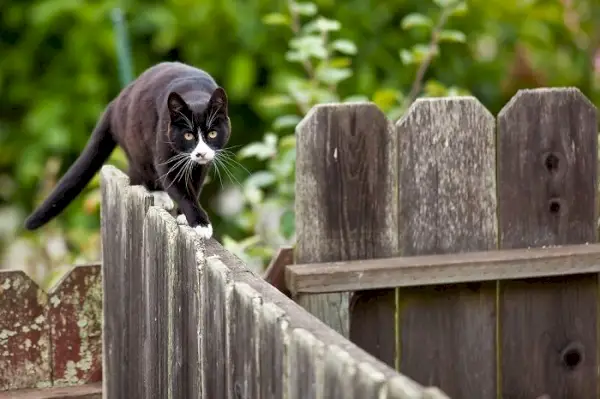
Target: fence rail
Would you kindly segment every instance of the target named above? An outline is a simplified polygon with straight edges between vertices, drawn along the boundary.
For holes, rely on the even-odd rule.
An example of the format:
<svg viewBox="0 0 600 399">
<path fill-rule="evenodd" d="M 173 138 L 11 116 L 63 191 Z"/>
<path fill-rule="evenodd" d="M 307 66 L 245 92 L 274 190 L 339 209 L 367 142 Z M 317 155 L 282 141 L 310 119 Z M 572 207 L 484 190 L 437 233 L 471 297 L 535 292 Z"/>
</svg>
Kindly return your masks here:
<svg viewBox="0 0 600 399">
<path fill-rule="evenodd" d="M 287 287 L 297 302 L 354 343 L 417 382 L 433 384 L 453 398 L 598 398 L 599 387 L 598 366 L 599 258 L 597 241 L 598 133 L 597 110 L 578 89 L 566 88 L 520 90 L 496 117 L 473 97 L 418 99 L 400 121 L 392 124 L 374 104 L 332 104 L 316 106 L 297 127 L 296 214 L 296 265 L 287 266 Z M 545 250 L 541 247 L 575 245 Z"/>
<path fill-rule="evenodd" d="M 298 398 L 436 398 L 446 397 L 438 389 L 424 387 L 401 375 L 345 339 L 246 268 L 240 261 L 213 240 L 204 243 L 188 226 L 178 226 L 174 218 L 163 209 L 152 206 L 153 199 L 142 187 L 130 186 L 126 176 L 112 166 L 105 166 L 101 173 L 104 306 L 104 393 L 110 398 Z"/>
</svg>

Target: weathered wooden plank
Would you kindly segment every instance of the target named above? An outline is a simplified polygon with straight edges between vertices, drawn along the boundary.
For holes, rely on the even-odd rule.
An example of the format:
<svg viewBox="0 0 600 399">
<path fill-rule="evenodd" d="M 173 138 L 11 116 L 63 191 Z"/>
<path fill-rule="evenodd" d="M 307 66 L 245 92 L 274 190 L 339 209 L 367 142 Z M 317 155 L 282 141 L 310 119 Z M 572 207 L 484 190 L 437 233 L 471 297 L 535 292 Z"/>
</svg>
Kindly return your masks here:
<svg viewBox="0 0 600 399">
<path fill-rule="evenodd" d="M 287 285 L 294 295 L 302 293 L 320 293 L 400 287 L 500 280 L 594 273 L 600 272 L 600 244 L 588 244 L 551 247 L 471 252 L 443 255 L 412 256 L 342 262 L 332 262 L 316 264 L 299 264 L 286 266 Z"/>
<path fill-rule="evenodd" d="M 357 372 L 357 362 L 346 352 L 336 346 L 332 345 L 325 348 L 324 361 L 324 373 L 322 391 L 321 397 L 335 399 L 351 399 L 356 398 L 355 393 L 355 383 L 354 378 Z"/>
<path fill-rule="evenodd" d="M 494 118 L 473 96 L 443 99 L 421 99 L 416 101 L 402 120 L 397 123 L 399 178 L 399 247 L 404 256 L 452 253 L 494 249 L 497 244 Z M 495 282 L 415 288 L 402 288 L 399 293 L 401 303 L 398 317 L 400 346 L 400 370 L 415 381 L 438 386 L 452 398 L 496 398 L 495 341 Z"/>
<path fill-rule="evenodd" d="M 229 305 L 233 287 L 233 283 L 230 270 L 215 256 L 211 256 L 207 250 L 207 258 L 201 278 L 201 289 L 203 293 L 201 305 L 203 314 L 202 319 L 203 323 L 202 334 L 203 368 L 207 370 L 203 392 L 206 398 L 231 398 L 231 379 L 230 359 L 231 354 L 229 345 L 230 325 L 230 312 Z"/>
<path fill-rule="evenodd" d="M 261 354 L 272 349 L 267 347 L 259 348 L 260 339 L 259 334 L 259 314 L 262 303 L 262 299 L 259 293 L 246 284 L 235 282 L 230 299 L 231 320 L 229 342 L 231 361 L 230 371 L 232 379 L 233 393 L 233 398 L 260 398 L 259 358 Z"/>
<path fill-rule="evenodd" d="M 259 367 L 260 389 L 258 397 L 265 399 L 276 399 L 283 398 L 286 391 L 288 377 L 287 372 L 289 366 L 287 360 L 287 333 L 289 322 L 285 313 L 282 309 L 272 303 L 265 303 L 260 309 L 260 317 L 259 327 L 260 341 L 259 348 L 264 349 L 259 351 Z"/>
<path fill-rule="evenodd" d="M 2 270 L 0 274 L 0 390 L 8 390 L 26 388 L 39 388 L 51 386 L 50 333 L 46 316 L 46 308 L 48 299 L 46 293 L 22 271 Z"/>
<path fill-rule="evenodd" d="M 127 330 L 123 327 L 126 322 L 125 310 L 127 305 L 126 282 L 123 271 L 126 267 L 126 260 L 123 255 L 127 251 L 126 244 L 126 223 L 127 219 L 125 203 L 129 193 L 129 178 L 112 165 L 102 167 L 101 174 L 102 206 L 101 211 L 102 253 L 103 307 L 103 328 L 102 332 L 103 360 L 103 391 L 108 398 L 121 398 L 128 385 L 126 370 L 126 358 Z"/>
<path fill-rule="evenodd" d="M 508 248 L 597 242 L 596 224 L 597 154 L 597 119 L 595 107 L 576 89 L 538 89 L 519 91 L 498 115 L 498 185 L 500 247 Z M 597 274 L 568 277 L 549 278 L 502 282 L 499 307 L 501 328 L 500 332 L 502 393 L 503 397 L 553 397 L 586 398 L 597 397 L 598 389 L 598 338 L 598 287 Z"/>
<path fill-rule="evenodd" d="M 145 392 L 154 397 L 171 398 L 170 382 L 178 371 L 172 345 L 170 332 L 173 328 L 171 316 L 169 312 L 169 306 L 173 299 L 169 291 L 169 275 L 177 259 L 177 241 L 179 237 L 179 229 L 176 222 L 166 210 L 156 207 L 151 207 L 146 215 L 143 231 L 143 245 L 145 276 L 144 292 L 145 296 L 145 321 L 146 339 L 144 345 L 144 370 Z"/>
<path fill-rule="evenodd" d="M 127 397 L 141 397 L 145 396 L 143 375 L 144 365 L 144 346 L 146 338 L 144 328 L 146 324 L 145 317 L 147 316 L 144 292 L 144 281 L 146 274 L 144 256 L 142 250 L 144 222 L 147 211 L 154 203 L 154 198 L 143 186 L 131 186 L 127 195 L 123 200 L 125 205 L 126 229 L 125 245 L 126 251 L 121 255 L 125 260 L 124 267 L 121 271 L 125 284 L 123 288 L 127 291 L 123 294 L 126 300 L 124 304 L 125 317 L 124 324 L 120 327 L 126 330 L 125 347 L 127 390 L 123 394 Z"/>
<path fill-rule="evenodd" d="M 69 386 L 101 381 L 102 361 L 102 294 L 101 265 L 80 265 L 67 272 L 54 288 L 49 293 L 47 316 L 52 338 L 52 346 L 51 353 L 53 386 Z"/>
<path fill-rule="evenodd" d="M 57 387 L 38 389 L 28 389 L 16 390 L 8 392 L 0 392 L 0 399 L 76 399 L 102 399 L 102 383 L 99 382 L 82 385 L 69 387 Z"/>
<path fill-rule="evenodd" d="M 204 377 L 202 371 L 202 360 L 201 344 L 203 323 L 201 319 L 202 315 L 200 309 L 202 292 L 200 290 L 200 275 L 203 271 L 204 263 L 203 245 L 197 234 L 189 226 L 180 226 L 180 235 L 177 244 L 178 258 L 169 276 L 169 297 L 174 298 L 169 304 L 169 319 L 173 321 L 170 331 L 170 342 L 172 342 L 174 362 L 180 369 L 172 378 L 171 385 L 174 398 L 202 398 L 202 382 Z"/>
<path fill-rule="evenodd" d="M 395 152 L 393 126 L 374 104 L 321 105 L 314 108 L 297 127 L 296 202 L 296 230 L 297 234 L 296 261 L 303 263 L 386 257 L 396 255 L 397 249 L 395 191 Z M 296 299 L 313 314 L 366 350 L 389 364 L 393 364 L 395 352 L 395 332 L 393 328 L 395 295 L 394 290 L 388 290 L 385 294 L 379 291 L 377 301 L 370 301 L 373 293 L 367 292 L 356 293 L 356 298 L 352 300 L 351 322 L 347 314 L 348 309 L 347 294 L 328 294 L 324 296 L 304 296 Z M 371 324 L 384 322 L 381 328 L 372 329 Z M 385 348 L 377 342 L 386 342 Z"/>
<path fill-rule="evenodd" d="M 268 282 L 275 287 L 285 295 L 289 297 L 291 294 L 286 287 L 285 280 L 285 274 L 286 266 L 293 264 L 294 260 L 294 250 L 292 246 L 284 246 L 279 248 L 279 249 L 269 264 L 263 275 L 264 280 Z"/>
<path fill-rule="evenodd" d="M 318 391 L 323 385 L 324 363 L 323 358 L 324 346 L 322 342 L 318 340 L 309 332 L 300 328 L 296 328 L 291 331 L 290 337 L 289 354 L 290 357 L 288 373 L 289 377 L 288 382 L 288 389 L 287 398 L 292 399 L 317 398 Z"/>
</svg>

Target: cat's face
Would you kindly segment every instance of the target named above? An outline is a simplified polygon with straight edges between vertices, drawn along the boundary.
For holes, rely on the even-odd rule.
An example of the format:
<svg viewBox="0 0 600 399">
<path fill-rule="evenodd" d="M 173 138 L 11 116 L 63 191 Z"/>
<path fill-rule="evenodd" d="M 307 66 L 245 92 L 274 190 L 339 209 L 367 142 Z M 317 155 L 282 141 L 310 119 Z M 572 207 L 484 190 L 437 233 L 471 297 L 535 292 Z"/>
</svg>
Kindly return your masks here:
<svg viewBox="0 0 600 399">
<path fill-rule="evenodd" d="M 221 88 L 217 88 L 212 94 L 210 100 L 200 108 L 189 106 L 177 92 L 170 93 L 167 101 L 170 117 L 170 143 L 176 152 L 189 154 L 191 161 L 204 165 L 214 160 L 219 150 L 225 147 L 230 137 L 230 124 L 228 115 L 227 98 L 225 91 Z"/>
</svg>

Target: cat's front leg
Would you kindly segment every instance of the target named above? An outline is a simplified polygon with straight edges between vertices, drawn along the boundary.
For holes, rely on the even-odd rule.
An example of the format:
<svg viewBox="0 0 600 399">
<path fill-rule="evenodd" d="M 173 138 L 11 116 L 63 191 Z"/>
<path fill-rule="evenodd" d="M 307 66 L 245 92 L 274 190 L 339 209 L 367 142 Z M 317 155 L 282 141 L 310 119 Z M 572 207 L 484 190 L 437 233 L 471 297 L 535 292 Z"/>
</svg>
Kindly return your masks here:
<svg viewBox="0 0 600 399">
<path fill-rule="evenodd" d="M 207 214 L 205 210 L 200 205 L 196 199 L 192 199 L 187 196 L 180 193 L 177 187 L 172 187 L 167 190 L 172 199 L 174 199 L 182 213 L 182 214 L 177 217 L 177 222 L 180 224 L 187 224 L 191 227 L 204 239 L 210 239 L 213 234 L 213 229 Z"/>
</svg>

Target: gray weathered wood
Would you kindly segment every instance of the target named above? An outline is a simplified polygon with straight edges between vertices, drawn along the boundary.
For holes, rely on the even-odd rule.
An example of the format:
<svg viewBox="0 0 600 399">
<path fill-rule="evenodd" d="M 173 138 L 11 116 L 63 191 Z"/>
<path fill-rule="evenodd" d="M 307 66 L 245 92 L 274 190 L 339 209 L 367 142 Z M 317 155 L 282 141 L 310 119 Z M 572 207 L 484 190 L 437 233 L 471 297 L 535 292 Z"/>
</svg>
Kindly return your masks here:
<svg viewBox="0 0 600 399">
<path fill-rule="evenodd" d="M 309 332 L 301 328 L 297 328 L 291 331 L 289 353 L 290 358 L 289 363 L 288 398 L 293 399 L 316 398 L 323 381 L 324 362 L 323 357 L 324 348 L 323 343 L 318 340 Z"/>
<path fill-rule="evenodd" d="M 173 316 L 169 311 L 173 298 L 169 278 L 170 272 L 175 266 L 177 259 L 177 242 L 179 234 L 179 229 L 174 219 L 163 208 L 151 207 L 148 212 L 144 223 L 143 234 L 143 242 L 145 277 L 144 291 L 145 295 L 145 322 L 146 340 L 144 346 L 144 368 L 145 392 L 149 395 L 162 398 L 173 398 L 173 388 L 170 383 L 180 370 L 176 361 L 180 357 L 172 351 L 183 348 L 174 348 L 170 339 L 173 335 Z"/>
<path fill-rule="evenodd" d="M 103 293 L 103 391 L 107 398 L 125 398 L 124 392 L 128 392 L 128 384 L 126 370 L 126 357 L 127 335 L 125 310 L 127 305 L 127 283 L 124 278 L 124 271 L 127 266 L 127 261 L 123 255 L 126 251 L 127 223 L 126 204 L 130 189 L 128 177 L 113 166 L 108 165 L 102 168 L 101 173 L 102 204 L 101 211 L 102 259 Z"/>
<path fill-rule="evenodd" d="M 204 263 L 203 245 L 201 240 L 195 232 L 188 226 L 179 226 L 180 233 L 177 242 L 177 258 L 173 268 L 169 270 L 169 339 L 172 349 L 169 356 L 173 356 L 174 371 L 171 382 L 172 398 L 201 398 L 203 375 L 201 365 L 202 354 L 201 349 L 202 316 L 200 308 L 202 293 L 200 289 L 200 275 L 203 271 Z"/>
<path fill-rule="evenodd" d="M 519 91 L 498 115 L 498 186 L 500 247 L 504 248 L 591 243 L 597 241 L 596 223 L 597 217 L 597 119 L 595 107 L 576 89 L 538 89 Z M 534 279 L 501 282 L 499 301 L 502 397 L 540 397 L 589 398 L 598 396 L 598 276 L 594 274 L 566 277 Z"/>
<path fill-rule="evenodd" d="M 203 368 L 210 371 L 210 376 L 205 374 L 205 385 L 203 391 L 206 398 L 225 398 L 232 397 L 231 383 L 232 379 L 230 366 L 231 352 L 229 347 L 230 325 L 231 312 L 229 306 L 233 288 L 233 283 L 230 270 L 216 257 L 210 255 L 207 250 L 207 258 L 201 278 L 202 282 L 201 289 L 203 293 L 201 306 L 203 314 L 202 318 L 203 322 L 202 334 L 203 352 Z"/>
<path fill-rule="evenodd" d="M 288 349 L 287 337 L 287 333 L 289 322 L 285 312 L 279 307 L 272 303 L 265 303 L 261 308 L 259 328 L 260 328 L 259 361 L 260 391 L 258 397 L 266 399 L 276 399 L 283 398 L 288 385 L 288 375 L 287 370 L 289 369 L 287 353 Z M 279 376 L 274 379 L 273 376 Z"/>
<path fill-rule="evenodd" d="M 572 245 L 552 247 L 458 253 L 446 255 L 432 255 L 371 259 L 355 261 L 289 265 L 286 269 L 287 285 L 293 294 L 338 292 L 371 289 L 485 281 L 595 273 L 600 272 L 600 243 L 587 245 Z"/>
<path fill-rule="evenodd" d="M 126 232 L 124 236 L 126 251 L 120 255 L 125 261 L 120 271 L 124 284 L 125 291 L 120 294 L 124 301 L 125 322 L 120 328 L 126 332 L 126 338 L 125 355 L 126 363 L 122 364 L 127 384 L 127 391 L 123 392 L 124 397 L 141 397 L 145 395 L 143 379 L 144 359 L 145 326 L 146 308 L 144 298 L 144 280 L 146 275 L 144 257 L 141 244 L 143 240 L 144 222 L 147 210 L 153 205 L 155 199 L 141 186 L 131 186 L 126 198 L 121 199 L 125 201 Z"/>
<path fill-rule="evenodd" d="M 286 266 L 290 265 L 294 263 L 294 250 L 292 246 L 284 246 L 279 248 L 277 252 L 269 264 L 263 275 L 264 280 L 268 282 L 275 287 L 285 295 L 289 297 L 291 295 L 285 284 L 285 274 Z"/>
<path fill-rule="evenodd" d="M 397 126 L 398 135 L 399 201 L 399 246 L 403 256 L 452 253 L 494 249 L 497 244 L 494 117 L 473 97 L 458 98 L 417 100 Z M 495 283 L 478 283 L 400 289 L 401 310 L 398 316 L 400 344 L 400 371 L 418 382 L 437 385 L 451 397 L 462 398 L 496 398 L 495 341 Z"/>
<path fill-rule="evenodd" d="M 394 255 L 397 251 L 396 212 L 394 193 L 395 172 L 394 137 L 392 125 L 374 104 L 344 104 L 340 105 L 321 105 L 314 108 L 297 127 L 296 204 L 296 229 L 297 235 L 296 262 L 303 263 L 385 257 Z M 393 319 L 394 290 L 390 290 L 385 293 L 378 293 L 379 302 L 370 301 L 372 292 L 357 293 L 352 303 L 357 316 L 352 322 L 353 328 L 349 329 L 347 294 L 329 294 L 322 296 L 304 296 L 296 299 L 308 310 L 344 336 L 348 336 L 361 347 L 392 364 L 395 352 L 391 347 L 384 348 L 372 344 L 383 340 L 393 343 L 394 332 Z M 383 323 L 380 328 L 365 330 L 365 326 L 375 323 Z M 366 306 L 370 311 L 359 311 Z"/>
<path fill-rule="evenodd" d="M 231 357 L 231 365 L 230 370 L 233 388 L 233 397 L 249 398 L 260 397 L 259 361 L 260 351 L 268 351 L 272 348 L 260 348 L 259 326 L 260 320 L 259 316 L 262 299 L 258 292 L 245 283 L 235 283 L 232 291 L 230 308 L 231 312 L 230 319 L 233 321 L 230 326 L 229 344 Z"/>
</svg>

